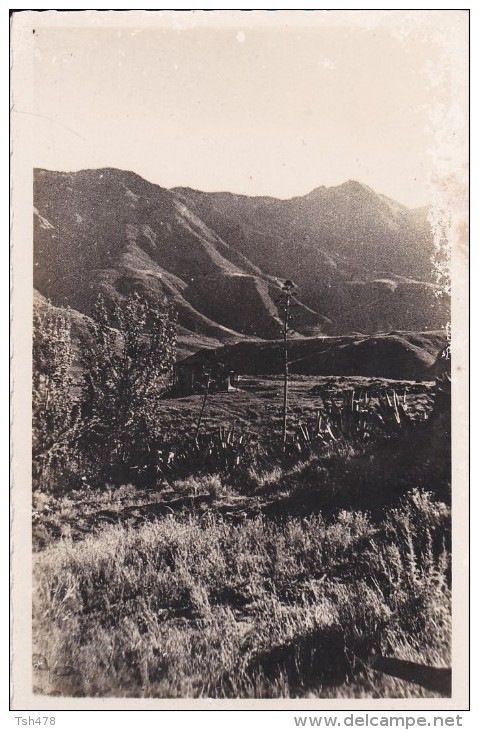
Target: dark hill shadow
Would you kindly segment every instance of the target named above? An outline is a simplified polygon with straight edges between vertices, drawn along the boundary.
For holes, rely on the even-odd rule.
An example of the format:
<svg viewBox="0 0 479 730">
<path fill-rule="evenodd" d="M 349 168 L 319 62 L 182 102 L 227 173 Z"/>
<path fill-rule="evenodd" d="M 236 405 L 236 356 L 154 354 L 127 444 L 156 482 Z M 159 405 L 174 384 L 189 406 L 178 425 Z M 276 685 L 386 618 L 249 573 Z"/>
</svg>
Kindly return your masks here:
<svg viewBox="0 0 479 730">
<path fill-rule="evenodd" d="M 447 697 L 451 697 L 451 670 L 374 654 L 364 661 L 347 644 L 341 630 L 335 626 L 315 630 L 257 655 L 248 665 L 246 671 L 249 680 L 253 682 L 259 676 L 268 682 L 286 681 L 291 696 L 299 697 L 310 691 L 316 691 L 321 688 L 338 687 L 371 669 L 421 686 L 428 691 Z M 221 683 L 222 691 L 231 696 L 232 687 L 228 677 L 224 677 Z"/>
<path fill-rule="evenodd" d="M 438 668 L 413 662 L 386 657 L 378 656 L 373 658 L 369 665 L 373 669 L 384 673 L 419 685 L 430 691 L 436 692 L 443 697 L 451 697 L 451 692 L 452 672 L 450 668 Z"/>
</svg>

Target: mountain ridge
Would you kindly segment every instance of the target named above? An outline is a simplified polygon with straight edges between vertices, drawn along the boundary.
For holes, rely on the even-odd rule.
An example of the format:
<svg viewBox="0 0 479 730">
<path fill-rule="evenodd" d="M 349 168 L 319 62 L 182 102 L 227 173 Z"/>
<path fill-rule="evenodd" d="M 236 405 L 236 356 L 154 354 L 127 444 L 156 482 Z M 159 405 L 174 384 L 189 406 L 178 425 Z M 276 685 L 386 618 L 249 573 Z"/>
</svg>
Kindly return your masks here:
<svg viewBox="0 0 479 730">
<path fill-rule="evenodd" d="M 167 189 L 149 182 L 134 172 L 103 168 L 69 173 L 39 169 L 34 171 L 34 286 L 57 306 L 70 306 L 88 315 L 99 292 L 118 299 L 137 289 L 154 306 L 161 306 L 166 296 L 174 300 L 186 338 L 205 337 L 227 343 L 247 338 L 275 339 L 281 332 L 281 317 L 277 307 L 281 282 L 290 277 L 298 286 L 298 303 L 293 312 L 291 326 L 297 336 L 377 332 L 394 329 L 422 330 L 442 328 L 448 319 L 447 303 L 437 298 L 431 263 L 433 244 L 426 213 L 404 207 L 354 180 L 329 188 L 321 185 L 306 195 L 284 200 L 266 196 L 251 197 L 226 192 L 208 193 L 185 187 Z"/>
</svg>

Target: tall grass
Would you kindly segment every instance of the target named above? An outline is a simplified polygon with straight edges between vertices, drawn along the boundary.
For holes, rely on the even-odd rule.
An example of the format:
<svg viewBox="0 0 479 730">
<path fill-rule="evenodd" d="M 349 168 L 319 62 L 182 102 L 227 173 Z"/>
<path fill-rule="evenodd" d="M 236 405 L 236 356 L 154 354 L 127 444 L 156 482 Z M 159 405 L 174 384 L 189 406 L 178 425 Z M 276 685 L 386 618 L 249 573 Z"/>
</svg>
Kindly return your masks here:
<svg viewBox="0 0 479 730">
<path fill-rule="evenodd" d="M 372 682 L 371 672 L 361 662 L 372 652 L 393 652 L 395 656 L 444 666 L 449 660 L 450 620 L 449 552 L 448 547 L 449 509 L 416 490 L 397 506 L 373 517 L 362 511 L 342 511 L 332 520 L 316 514 L 302 519 L 289 517 L 277 522 L 258 517 L 233 526 L 215 513 L 204 516 L 170 516 L 135 529 L 114 525 L 77 543 L 65 538 L 36 556 L 34 588 L 34 644 L 37 661 L 35 679 L 37 691 L 88 696 L 201 697 L 239 696 L 244 697 L 333 696 L 337 686 L 347 687 L 347 692 L 361 695 L 374 685 L 383 695 L 425 693 L 397 682 Z"/>
</svg>

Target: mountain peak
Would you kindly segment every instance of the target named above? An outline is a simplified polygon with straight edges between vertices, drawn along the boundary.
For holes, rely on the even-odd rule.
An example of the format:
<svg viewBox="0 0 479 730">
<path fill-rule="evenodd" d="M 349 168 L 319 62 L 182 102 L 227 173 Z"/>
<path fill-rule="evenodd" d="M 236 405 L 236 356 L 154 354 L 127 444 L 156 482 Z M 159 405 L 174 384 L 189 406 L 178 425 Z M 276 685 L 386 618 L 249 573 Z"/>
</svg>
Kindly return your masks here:
<svg viewBox="0 0 479 730">
<path fill-rule="evenodd" d="M 353 180 L 349 180 L 339 185 L 328 187 L 324 185 L 319 186 L 306 195 L 305 197 L 310 198 L 322 197 L 326 194 L 333 193 L 338 193 L 355 197 L 367 195 L 377 195 L 372 188 L 360 182 Z"/>
<path fill-rule="evenodd" d="M 334 190 L 351 195 L 355 195 L 367 193 L 376 195 L 375 191 L 370 187 L 363 183 L 351 179 L 339 185 L 333 187 Z"/>
</svg>

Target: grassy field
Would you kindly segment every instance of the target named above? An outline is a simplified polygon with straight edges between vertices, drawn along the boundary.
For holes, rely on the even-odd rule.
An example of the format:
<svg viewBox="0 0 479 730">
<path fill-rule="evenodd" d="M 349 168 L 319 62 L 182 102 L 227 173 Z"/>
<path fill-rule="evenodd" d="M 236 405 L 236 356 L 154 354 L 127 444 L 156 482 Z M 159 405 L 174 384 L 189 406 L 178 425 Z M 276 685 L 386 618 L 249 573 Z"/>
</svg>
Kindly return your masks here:
<svg viewBox="0 0 479 730">
<path fill-rule="evenodd" d="M 228 427 L 236 426 L 239 430 L 268 435 L 279 434 L 281 427 L 283 378 L 279 376 L 242 376 L 239 389 L 235 392 L 212 394 L 209 398 L 203 421 L 204 431 L 223 425 Z M 429 413 L 433 402 L 434 383 L 359 377 L 320 377 L 291 375 L 289 390 L 289 426 L 291 430 L 300 423 L 312 418 L 323 405 L 325 400 L 340 398 L 345 389 L 367 389 L 375 393 L 394 388 L 401 394 L 406 393 L 410 409 L 419 415 Z M 168 429 L 180 436 L 191 431 L 201 408 L 201 397 L 197 395 L 165 400 L 161 417 Z"/>
<path fill-rule="evenodd" d="M 428 452 L 430 438 L 423 425 L 433 403 L 433 384 L 394 383 L 395 390 L 407 393 L 406 400 L 420 426 L 382 442 L 359 442 L 349 437 L 288 457 L 280 457 L 273 447 L 280 428 L 279 379 L 245 378 L 238 393 L 211 395 L 201 430 L 217 429 L 219 425 L 255 435 L 256 440 L 234 468 L 206 468 L 160 478 L 142 487 L 105 485 L 103 489 L 83 488 L 56 495 L 38 487 L 34 496 L 34 687 L 38 693 L 84 696 L 189 697 L 428 697 L 448 694 L 444 682 L 377 670 L 386 659 L 426 665 L 440 677 L 450 664 L 450 512 L 443 468 Z M 386 381 L 293 377 L 291 392 L 291 430 L 313 418 L 325 400 L 338 400 L 344 387 L 360 389 L 368 385 L 372 394 L 393 384 Z M 160 416 L 167 431 L 190 436 L 199 412 L 201 396 L 166 400 Z"/>
</svg>

